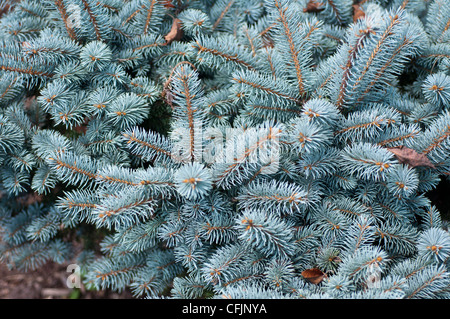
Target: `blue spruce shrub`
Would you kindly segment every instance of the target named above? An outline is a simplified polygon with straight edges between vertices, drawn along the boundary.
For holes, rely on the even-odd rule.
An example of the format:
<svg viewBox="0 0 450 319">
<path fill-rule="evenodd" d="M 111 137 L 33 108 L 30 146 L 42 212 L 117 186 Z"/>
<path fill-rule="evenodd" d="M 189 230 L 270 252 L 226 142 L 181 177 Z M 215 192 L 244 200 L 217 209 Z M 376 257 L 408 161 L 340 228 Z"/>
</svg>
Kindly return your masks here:
<svg viewBox="0 0 450 319">
<path fill-rule="evenodd" d="M 447 223 L 426 194 L 450 175 L 450 6 L 448 1 L 252 0 L 147 1 L 139 0 L 0 0 L 0 236 L 0 261 L 22 270 L 35 269 L 48 261 L 75 263 L 81 267 L 83 284 L 92 289 L 130 290 L 136 298 L 361 298 L 450 298 L 450 237 Z"/>
</svg>

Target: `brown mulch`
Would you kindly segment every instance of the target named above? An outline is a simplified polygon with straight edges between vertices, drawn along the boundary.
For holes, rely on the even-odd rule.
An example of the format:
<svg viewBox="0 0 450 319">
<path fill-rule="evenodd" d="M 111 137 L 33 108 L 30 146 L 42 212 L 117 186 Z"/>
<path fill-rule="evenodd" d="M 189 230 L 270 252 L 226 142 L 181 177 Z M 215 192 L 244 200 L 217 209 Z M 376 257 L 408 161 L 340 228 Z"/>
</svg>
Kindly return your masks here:
<svg viewBox="0 0 450 319">
<path fill-rule="evenodd" d="M 25 272 L 17 270 L 10 270 L 4 263 L 0 263 L 0 299 L 92 299 L 132 299 L 132 294 L 128 291 L 120 293 L 109 291 L 87 291 L 83 286 L 76 291 L 67 287 L 67 278 L 71 273 L 66 271 L 68 266 L 49 262 L 36 270 Z"/>
</svg>

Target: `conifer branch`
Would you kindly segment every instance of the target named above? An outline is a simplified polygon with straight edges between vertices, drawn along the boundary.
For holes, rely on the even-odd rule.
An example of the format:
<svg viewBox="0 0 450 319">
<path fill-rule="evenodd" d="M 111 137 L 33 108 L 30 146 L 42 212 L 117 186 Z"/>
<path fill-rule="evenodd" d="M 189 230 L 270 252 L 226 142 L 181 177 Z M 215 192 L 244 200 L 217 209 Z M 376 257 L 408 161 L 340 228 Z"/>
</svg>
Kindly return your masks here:
<svg viewBox="0 0 450 319">
<path fill-rule="evenodd" d="M 62 0 L 54 0 L 54 2 L 60 14 L 66 29 L 69 36 L 72 40 L 76 41 L 78 37 L 77 36 L 74 30 L 70 25 L 68 20 L 69 18 L 64 4 Z"/>
<path fill-rule="evenodd" d="M 299 52 L 298 52 L 294 43 L 293 36 L 293 32 L 290 28 L 288 24 L 288 20 L 285 13 L 286 9 L 283 8 L 278 0 L 274 0 L 276 9 L 277 9 L 280 17 L 280 21 L 283 27 L 283 31 L 286 36 L 289 46 L 291 60 L 292 60 L 295 68 L 298 87 L 300 95 L 304 95 L 305 91 L 304 90 L 304 85 L 303 74 L 300 66 L 300 62 L 298 56 Z"/>
<path fill-rule="evenodd" d="M 212 27 L 213 30 L 217 28 L 220 23 L 231 7 L 234 4 L 235 0 L 230 0 L 226 7 L 224 9 L 221 13 L 220 15 L 217 19 Z"/>
<path fill-rule="evenodd" d="M 97 20 L 97 19 L 92 10 L 87 0 L 82 0 L 84 7 L 88 14 L 92 24 L 93 24 L 96 38 L 98 41 L 102 40 L 102 38 Z"/>
</svg>

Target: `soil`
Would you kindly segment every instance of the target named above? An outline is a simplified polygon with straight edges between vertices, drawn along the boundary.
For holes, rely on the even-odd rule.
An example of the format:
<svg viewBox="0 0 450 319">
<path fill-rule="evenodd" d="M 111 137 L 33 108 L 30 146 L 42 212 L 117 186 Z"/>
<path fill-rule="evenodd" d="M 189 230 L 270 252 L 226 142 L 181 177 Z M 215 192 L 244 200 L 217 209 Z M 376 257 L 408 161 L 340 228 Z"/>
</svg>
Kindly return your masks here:
<svg viewBox="0 0 450 319">
<path fill-rule="evenodd" d="M 67 265 L 49 262 L 36 270 L 25 273 L 17 270 L 11 270 L 4 264 L 0 262 L 0 299 L 132 299 L 133 297 L 129 291 L 125 291 L 121 293 L 113 292 L 108 290 L 104 291 L 87 291 L 83 286 L 79 289 L 71 289 L 66 286 L 67 278 L 70 272 L 67 272 Z"/>
</svg>

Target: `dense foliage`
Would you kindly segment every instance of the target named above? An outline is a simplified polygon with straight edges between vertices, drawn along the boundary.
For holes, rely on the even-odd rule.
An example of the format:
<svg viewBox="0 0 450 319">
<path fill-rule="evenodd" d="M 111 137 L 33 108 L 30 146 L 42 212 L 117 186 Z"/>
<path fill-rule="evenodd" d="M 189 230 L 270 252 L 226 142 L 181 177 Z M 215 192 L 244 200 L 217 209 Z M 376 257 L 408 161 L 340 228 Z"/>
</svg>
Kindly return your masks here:
<svg viewBox="0 0 450 319">
<path fill-rule="evenodd" d="M 0 0 L 0 150 L 1 202 L 0 207 L 1 261 L 25 271 L 50 261 L 78 263 L 87 288 L 122 290 L 128 286 L 136 297 L 207 298 L 450 298 L 450 237 L 447 225 L 425 194 L 450 174 L 450 5 L 447 0 L 108 0 Z"/>
</svg>

